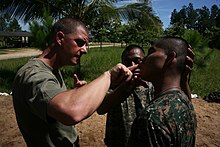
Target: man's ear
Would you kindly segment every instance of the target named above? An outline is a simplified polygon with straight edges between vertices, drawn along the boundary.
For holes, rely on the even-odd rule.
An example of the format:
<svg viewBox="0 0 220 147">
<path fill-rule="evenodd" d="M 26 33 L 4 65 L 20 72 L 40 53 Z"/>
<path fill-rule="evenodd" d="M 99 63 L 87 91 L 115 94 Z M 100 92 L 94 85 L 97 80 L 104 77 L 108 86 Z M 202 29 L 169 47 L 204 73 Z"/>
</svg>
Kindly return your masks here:
<svg viewBox="0 0 220 147">
<path fill-rule="evenodd" d="M 62 31 L 58 31 L 56 34 L 56 42 L 60 45 L 61 45 L 64 39 L 64 33 Z"/>
<path fill-rule="evenodd" d="M 176 52 L 172 51 L 169 53 L 168 54 L 164 64 L 163 70 L 167 69 L 172 63 L 176 57 Z"/>
</svg>

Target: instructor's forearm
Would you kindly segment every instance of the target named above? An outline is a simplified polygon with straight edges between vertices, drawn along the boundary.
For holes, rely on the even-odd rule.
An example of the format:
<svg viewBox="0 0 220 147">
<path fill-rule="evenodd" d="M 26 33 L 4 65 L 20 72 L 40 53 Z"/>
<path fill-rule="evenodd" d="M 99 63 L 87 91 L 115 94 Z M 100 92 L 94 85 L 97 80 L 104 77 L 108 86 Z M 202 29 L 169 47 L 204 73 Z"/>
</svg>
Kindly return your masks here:
<svg viewBox="0 0 220 147">
<path fill-rule="evenodd" d="M 72 125 L 77 123 L 88 117 L 94 113 L 101 103 L 104 98 L 106 93 L 109 88 L 111 80 L 111 77 L 109 72 L 107 71 L 90 83 L 83 86 L 82 87 L 73 89 L 59 94 L 52 99 L 49 106 L 48 110 L 48 114 L 56 119 L 61 122 L 67 125 Z"/>
</svg>

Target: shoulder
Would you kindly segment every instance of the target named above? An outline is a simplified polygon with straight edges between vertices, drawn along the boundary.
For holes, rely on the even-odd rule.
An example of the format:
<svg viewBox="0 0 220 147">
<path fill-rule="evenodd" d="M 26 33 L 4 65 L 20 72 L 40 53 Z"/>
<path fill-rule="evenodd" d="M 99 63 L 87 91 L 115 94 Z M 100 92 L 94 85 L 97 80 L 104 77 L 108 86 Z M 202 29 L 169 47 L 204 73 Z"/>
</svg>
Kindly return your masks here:
<svg viewBox="0 0 220 147">
<path fill-rule="evenodd" d="M 142 112 L 140 116 L 141 119 L 148 119 L 154 121 L 154 120 L 156 121 L 161 120 L 162 117 L 166 117 L 170 115 L 176 114 L 178 115 L 184 111 L 189 110 L 191 109 L 188 109 L 188 105 L 190 105 L 190 103 L 187 98 L 187 97 L 184 93 L 172 91 L 171 92 L 164 94 L 156 99 L 155 99 L 152 101 L 150 103 Z"/>
<path fill-rule="evenodd" d="M 19 90 L 18 85 L 21 85 L 19 86 L 21 89 L 21 86 L 27 88 L 37 88 L 48 87 L 48 85 L 60 85 L 58 80 L 54 74 L 53 75 L 52 69 L 46 65 L 41 61 L 35 59 L 31 59 L 33 60 L 28 61 L 24 66 L 19 69 L 14 80 L 14 87 L 17 87 Z"/>
<path fill-rule="evenodd" d="M 37 78 L 41 77 L 47 78 L 54 75 L 52 73 L 52 68 L 51 68 L 42 62 L 42 61 L 35 58 L 30 60 L 27 63 L 19 69 L 17 73 L 17 76 L 24 77 L 25 79 L 25 77 L 29 79 L 30 78 L 35 78 L 39 79 Z"/>
</svg>

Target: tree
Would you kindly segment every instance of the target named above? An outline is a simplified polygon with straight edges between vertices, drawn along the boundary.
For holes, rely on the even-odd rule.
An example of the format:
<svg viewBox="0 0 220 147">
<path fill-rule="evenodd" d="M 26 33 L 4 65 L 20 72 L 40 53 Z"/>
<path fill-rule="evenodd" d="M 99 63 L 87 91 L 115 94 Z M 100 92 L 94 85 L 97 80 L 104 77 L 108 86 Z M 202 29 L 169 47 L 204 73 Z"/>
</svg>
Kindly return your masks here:
<svg viewBox="0 0 220 147">
<path fill-rule="evenodd" d="M 203 7 L 201 8 L 203 9 L 198 9 L 199 16 L 198 19 L 198 26 L 197 30 L 201 33 L 203 34 L 208 33 L 210 26 L 210 18 L 209 20 L 210 13 L 209 9 L 205 6 Z"/>
<path fill-rule="evenodd" d="M 13 21 L 12 19 L 8 25 L 7 31 L 16 32 L 17 31 L 21 31 L 22 30 L 20 25 L 17 20 L 17 19 L 14 18 Z"/>
<path fill-rule="evenodd" d="M 143 46 L 144 44 L 148 44 L 149 40 L 150 40 L 161 35 L 163 30 L 162 27 L 162 23 L 160 19 L 156 16 L 149 2 L 148 0 L 148 2 L 140 3 L 136 3 L 127 5 L 126 7 L 128 14 L 128 16 L 134 16 L 132 17 L 127 17 L 129 18 L 126 24 L 122 26 L 124 27 L 124 28 L 122 32 L 123 36 L 121 37 L 126 44 L 133 43 L 141 44 Z M 130 11 L 128 10 L 132 10 L 132 11 Z M 137 10 L 135 11 L 133 11 L 133 10 Z"/>
<path fill-rule="evenodd" d="M 51 17 L 55 19 L 63 17 L 71 17 L 78 18 L 84 22 L 88 27 L 91 32 L 91 36 L 95 38 L 92 38 L 101 42 L 104 40 L 109 40 L 110 36 L 106 36 L 108 35 L 111 29 L 112 25 L 111 25 L 113 20 L 117 20 L 131 22 L 135 24 L 134 30 L 138 28 L 138 31 L 143 33 L 132 33 L 132 35 L 139 35 L 142 39 L 144 33 L 141 31 L 146 31 L 148 28 L 152 29 L 157 32 L 154 34 L 159 34 L 162 29 L 162 23 L 158 17 L 154 13 L 151 6 L 150 0 L 138 0 L 142 3 L 136 3 L 116 8 L 114 4 L 118 0 L 79 0 L 75 1 L 69 0 L 65 1 L 61 0 L 49 0 L 45 1 L 39 0 L 35 1 L 25 0 L 1 0 L 3 1 L 0 5 L 5 11 L 10 13 L 11 17 L 15 17 L 25 21 L 26 22 L 36 19 L 40 21 L 43 17 L 43 13 L 46 9 Z M 134 32 L 133 30 L 128 33 Z M 124 41 L 128 39 L 126 37 Z"/>
<path fill-rule="evenodd" d="M 0 16 L 0 31 L 11 32 L 16 32 L 21 31 L 21 27 L 18 22 L 17 19 L 13 18 L 15 19 L 10 19 L 10 15 L 9 14 L 2 11 L 0 11 L 1 15 Z M 14 37 L 8 36 L 10 37 L 4 37 L 1 39 L 4 43 L 3 44 L 4 47 L 15 46 L 20 46 L 21 37 L 13 36 Z"/>
<path fill-rule="evenodd" d="M 183 6 L 181 10 L 178 12 L 177 12 L 175 8 L 171 14 L 171 22 L 170 23 L 171 25 L 176 24 L 183 26 L 184 26 L 185 29 L 185 26 L 187 17 L 186 6 Z"/>
<path fill-rule="evenodd" d="M 187 30 L 191 30 L 198 31 L 203 37 L 204 38 L 208 39 L 210 48 L 220 48 L 219 43 L 220 38 L 219 34 L 220 26 L 220 10 L 217 5 L 213 5 L 210 10 L 205 6 L 199 9 L 199 8 L 195 10 L 193 9 L 193 5 L 190 3 L 188 7 L 184 6 L 183 7 L 178 13 L 175 8 L 174 10 L 173 10 L 171 18 L 170 27 L 165 30 L 165 34 L 182 36 L 185 32 Z"/>
<path fill-rule="evenodd" d="M 95 18 L 100 17 L 102 17 L 105 22 L 106 18 L 108 20 L 119 18 L 126 19 L 131 19 L 136 15 L 140 15 L 141 13 L 139 12 L 145 13 L 144 15 L 146 19 L 150 20 L 152 16 L 153 15 L 149 13 L 149 15 L 146 13 L 151 12 L 146 10 L 145 8 L 146 12 L 138 10 L 141 8 L 145 6 L 149 7 L 150 3 L 150 0 L 138 0 L 142 3 L 141 4 L 139 3 L 135 5 L 132 5 L 132 7 L 123 6 L 118 8 L 115 7 L 115 2 L 117 2 L 117 0 L 79 0 L 75 1 L 69 0 L 64 1 L 62 0 L 49 0 L 45 1 L 39 0 L 35 1 L 25 0 L 3 0 L 0 4 L 0 8 L 5 9 L 3 10 L 10 13 L 11 17 L 14 17 L 23 20 L 26 22 L 28 22 L 32 20 L 41 19 L 43 18 L 44 9 L 41 8 L 45 8 L 50 11 L 49 15 L 56 19 L 58 18 L 65 17 L 71 17 L 78 18 L 88 25 L 89 26 Z"/>
<path fill-rule="evenodd" d="M 19 19 L 24 20 L 24 22 L 28 22 L 31 20 L 40 19 L 44 18 L 43 17 L 44 10 L 41 8 L 47 8 L 50 12 L 50 16 L 51 16 L 56 19 L 63 17 L 72 17 L 80 19 L 88 25 L 89 25 L 92 19 L 100 15 L 102 15 L 102 17 L 110 18 L 114 17 L 119 17 L 119 13 L 123 18 L 127 18 L 128 14 L 133 12 L 132 11 L 131 9 L 127 10 L 126 7 L 120 8 L 116 8 L 113 4 L 117 1 L 115 0 L 79 0 L 75 1 L 69 0 L 64 1 L 62 0 L 49 0 L 45 1 L 39 0 L 35 1 L 25 0 L 2 0 L 0 7 L 10 14 L 11 14 L 12 17 L 15 17 Z M 145 0 L 143 1 L 147 1 L 149 0 Z"/>
<path fill-rule="evenodd" d="M 184 33 L 186 29 L 185 29 L 183 24 L 174 23 L 174 24 L 167 28 L 166 29 L 164 32 L 165 35 L 172 36 L 182 36 Z"/>
<path fill-rule="evenodd" d="M 218 23 L 220 24 L 220 19 L 219 22 L 218 21 L 218 17 L 220 17 L 220 10 L 217 5 L 213 5 L 211 8 L 210 20 L 212 20 L 211 23 L 212 26 L 217 26 Z"/>
<path fill-rule="evenodd" d="M 17 19 L 13 18 L 15 19 L 10 19 L 10 17 L 8 13 L 5 13 L 0 11 L 1 15 L 0 16 L 0 31 L 8 31 L 12 32 L 21 31 L 21 27 L 18 22 Z"/>
<path fill-rule="evenodd" d="M 209 60 L 212 56 L 213 50 L 209 49 L 208 46 L 208 39 L 203 37 L 198 31 L 188 30 L 187 30 L 182 37 L 187 40 L 190 45 L 193 49 L 195 54 L 195 58 L 194 62 L 196 66 L 196 67 L 201 68 L 205 68 L 208 63 Z"/>
<path fill-rule="evenodd" d="M 121 31 L 122 25 L 120 20 L 116 19 L 114 19 L 113 21 L 112 19 L 111 27 L 109 27 L 109 30 L 107 35 L 109 36 L 109 40 L 114 43 L 118 43 L 122 41 L 120 41 Z"/>
<path fill-rule="evenodd" d="M 186 9 L 186 13 L 187 17 L 186 22 L 186 28 L 189 29 L 195 30 L 196 28 L 196 24 L 198 16 L 197 12 L 196 11 L 195 9 L 194 11 L 193 4 L 191 3 L 189 3 L 189 5 Z"/>
<path fill-rule="evenodd" d="M 54 19 L 58 19 L 64 17 L 72 17 L 77 18 L 89 25 L 90 21 L 95 17 L 103 13 L 106 15 L 102 15 L 107 17 L 112 16 L 115 12 L 115 10 L 112 4 L 113 4 L 114 0 L 79 0 L 75 1 L 69 0 L 64 1 L 62 0 L 49 0 L 45 1 L 41 0 L 32 1 L 28 0 L 2 0 L 1 5 L 0 3 L 0 8 L 4 9 L 4 11 L 8 12 L 11 16 L 19 19 L 24 21 L 26 23 L 33 20 L 38 20 L 43 18 L 43 14 L 45 9 L 49 10 L 49 15 L 53 17 Z"/>
<path fill-rule="evenodd" d="M 34 21 L 30 23 L 29 22 L 30 28 L 30 29 L 33 35 L 32 40 L 33 40 L 32 42 L 32 46 L 36 47 L 42 50 L 45 49 L 45 48 L 48 44 L 49 38 L 48 38 L 50 34 L 53 22 L 53 18 L 50 16 L 49 15 L 48 11 L 45 10 L 44 15 L 43 13 L 43 18 L 41 22 L 41 25 L 38 21 Z"/>
</svg>

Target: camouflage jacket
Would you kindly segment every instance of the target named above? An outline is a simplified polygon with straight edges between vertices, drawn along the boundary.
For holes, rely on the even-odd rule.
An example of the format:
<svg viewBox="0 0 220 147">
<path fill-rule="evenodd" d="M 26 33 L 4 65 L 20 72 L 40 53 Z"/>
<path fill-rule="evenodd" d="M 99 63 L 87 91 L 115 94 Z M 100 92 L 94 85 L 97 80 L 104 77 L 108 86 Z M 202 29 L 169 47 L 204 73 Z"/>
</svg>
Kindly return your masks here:
<svg viewBox="0 0 220 147">
<path fill-rule="evenodd" d="M 145 107 L 149 104 L 149 102 L 152 98 L 153 90 L 153 86 L 151 83 L 147 82 L 148 87 L 147 88 L 142 86 L 137 87 L 124 101 L 113 108 L 108 112 L 107 117 L 106 125 L 105 144 L 109 147 L 122 147 L 127 146 L 127 142 L 130 135 L 130 130 L 133 122 L 137 114 L 138 113 Z"/>
<path fill-rule="evenodd" d="M 129 146 L 136 147 L 143 147 L 150 146 L 159 147 L 157 146 L 164 147 L 171 147 L 169 146 L 178 147 L 191 147 L 195 146 L 196 128 L 197 126 L 196 115 L 192 104 L 187 97 L 182 91 L 176 90 L 168 91 L 154 100 L 141 112 L 140 116 L 136 118 L 134 122 L 132 127 L 131 136 L 129 140 Z"/>
</svg>

